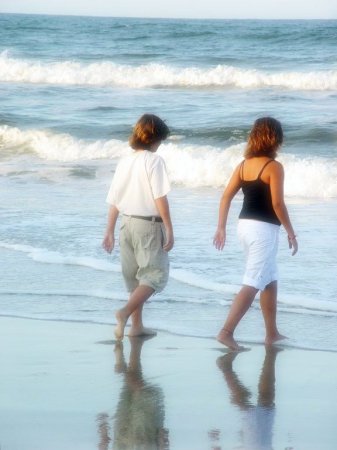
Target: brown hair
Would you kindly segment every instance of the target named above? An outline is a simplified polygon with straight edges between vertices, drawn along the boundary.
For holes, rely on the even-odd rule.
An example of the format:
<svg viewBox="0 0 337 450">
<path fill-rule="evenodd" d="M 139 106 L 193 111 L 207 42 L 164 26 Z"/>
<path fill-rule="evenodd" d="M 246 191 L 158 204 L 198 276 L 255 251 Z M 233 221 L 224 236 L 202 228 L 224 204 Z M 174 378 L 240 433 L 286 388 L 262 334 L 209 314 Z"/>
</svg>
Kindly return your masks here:
<svg viewBox="0 0 337 450">
<path fill-rule="evenodd" d="M 150 150 L 153 144 L 166 139 L 168 136 L 170 131 L 168 127 L 162 119 L 155 115 L 151 114 L 143 114 L 140 118 L 134 127 L 133 132 L 129 139 L 129 143 L 131 147 L 135 150 Z"/>
<path fill-rule="evenodd" d="M 283 132 L 281 124 L 279 121 L 271 117 L 264 117 L 256 120 L 250 133 L 244 156 L 247 159 L 255 157 L 269 156 L 271 158 L 275 158 L 277 155 L 277 151 L 283 142 Z"/>
</svg>

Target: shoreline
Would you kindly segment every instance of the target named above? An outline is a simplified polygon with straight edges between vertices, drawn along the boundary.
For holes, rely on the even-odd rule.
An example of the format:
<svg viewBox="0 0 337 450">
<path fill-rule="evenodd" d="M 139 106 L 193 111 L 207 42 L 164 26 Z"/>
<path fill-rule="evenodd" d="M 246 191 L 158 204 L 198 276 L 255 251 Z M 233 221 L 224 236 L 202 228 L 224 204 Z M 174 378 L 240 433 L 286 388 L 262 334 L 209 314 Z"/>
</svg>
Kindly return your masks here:
<svg viewBox="0 0 337 450">
<path fill-rule="evenodd" d="M 336 373 L 337 361 L 328 353 L 275 346 L 268 348 L 263 345 L 252 344 L 249 351 L 235 353 L 228 351 L 215 341 L 203 338 L 183 337 L 163 332 L 150 339 L 125 338 L 122 344 L 114 341 L 112 326 L 69 322 L 61 322 L 0 317 L 0 329 L 2 345 L 2 401 L 0 409 L 0 446 L 5 450 L 21 448 L 28 450 L 120 449 L 131 448 L 185 450 L 203 450 L 216 447 L 230 449 L 240 446 L 246 450 L 280 448 L 333 450 L 335 446 L 335 420 L 336 384 L 331 374 Z M 137 433 L 133 427 L 136 422 L 138 427 Z"/>
<path fill-rule="evenodd" d="M 25 320 L 29 321 L 48 322 L 64 324 L 77 324 L 90 325 L 100 327 L 108 327 L 112 332 L 111 334 L 113 342 L 116 339 L 113 332 L 116 322 L 111 322 L 111 323 L 88 320 L 72 319 L 46 318 L 42 318 L 25 316 L 0 314 L 0 321 L 3 319 Z M 311 346 L 306 346 L 288 336 L 286 339 L 275 343 L 274 346 L 284 349 L 302 350 L 308 352 L 337 353 L 337 349 L 326 348 Z M 216 335 L 212 336 L 208 335 L 199 336 L 191 334 L 186 334 L 155 327 L 151 327 L 157 334 L 162 333 L 166 335 L 182 339 L 187 338 L 204 340 L 216 343 L 222 348 L 226 350 L 226 347 L 216 341 Z M 245 346 L 265 346 L 263 339 L 253 339 L 253 338 L 238 336 L 237 342 Z M 126 330 L 125 336 L 127 339 L 127 332 L 130 325 L 126 325 L 125 332 Z"/>
</svg>

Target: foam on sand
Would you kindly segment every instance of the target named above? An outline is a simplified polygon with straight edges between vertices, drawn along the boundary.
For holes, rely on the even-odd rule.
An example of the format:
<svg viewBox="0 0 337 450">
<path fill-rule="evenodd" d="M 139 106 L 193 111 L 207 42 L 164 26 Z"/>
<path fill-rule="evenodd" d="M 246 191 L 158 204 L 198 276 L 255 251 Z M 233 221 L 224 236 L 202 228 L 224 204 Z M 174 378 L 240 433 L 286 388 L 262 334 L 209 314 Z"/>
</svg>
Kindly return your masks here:
<svg viewBox="0 0 337 450">
<path fill-rule="evenodd" d="M 112 263 L 106 260 L 92 257 L 68 255 L 58 252 L 26 245 L 8 243 L 4 241 L 0 241 L 0 247 L 12 251 L 25 253 L 32 261 L 48 264 L 83 266 L 94 270 L 117 273 L 121 272 L 120 263 Z M 307 296 L 291 295 L 287 295 L 287 297 L 280 297 L 279 302 L 284 311 L 297 314 L 309 314 L 327 316 L 335 316 L 337 313 L 337 302 L 318 300 Z M 236 285 L 215 282 L 188 270 L 177 269 L 173 266 L 170 272 L 170 278 L 178 282 L 192 286 L 206 291 L 232 295 L 236 293 L 240 287 Z M 116 298 L 102 291 L 96 290 L 92 290 L 90 296 L 101 298 Z M 47 295 L 74 295 L 73 292 L 63 292 L 59 291 L 55 292 L 43 291 Z M 212 297 L 206 297 L 203 303 L 212 303 Z M 12 295 L 16 293 L 20 295 L 20 291 L 16 291 L 7 294 Z M 223 300 L 221 304 L 228 305 L 230 302 Z M 184 298 L 184 303 L 190 300 Z M 36 295 L 41 295 L 38 290 Z M 33 291 L 29 295 L 35 295 Z M 196 302 L 201 303 L 197 300 Z"/>
</svg>

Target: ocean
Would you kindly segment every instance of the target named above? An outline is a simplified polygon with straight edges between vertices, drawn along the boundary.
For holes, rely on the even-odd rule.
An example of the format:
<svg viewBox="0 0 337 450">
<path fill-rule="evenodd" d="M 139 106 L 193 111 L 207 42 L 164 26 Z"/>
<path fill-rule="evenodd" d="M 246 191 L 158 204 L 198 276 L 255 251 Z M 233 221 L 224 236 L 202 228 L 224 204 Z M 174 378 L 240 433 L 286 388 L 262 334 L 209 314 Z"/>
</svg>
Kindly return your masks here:
<svg viewBox="0 0 337 450">
<path fill-rule="evenodd" d="M 0 283 L 0 315 L 59 321 L 75 321 L 114 324 L 114 311 L 122 306 L 127 298 L 120 270 L 118 245 L 113 255 L 107 255 L 101 247 L 108 207 L 105 200 L 117 161 L 128 149 L 128 137 L 135 122 L 145 112 L 157 114 L 166 121 L 172 132 L 158 152 L 165 159 L 172 185 L 169 197 L 177 242 L 171 253 L 171 271 L 169 283 L 164 292 L 153 297 L 144 310 L 145 321 L 148 326 L 185 336 L 214 337 L 223 323 L 234 295 L 239 289 L 243 271 L 243 255 L 235 232 L 242 199 L 239 194 L 233 202 L 229 219 L 227 245 L 222 253 L 211 245 L 216 227 L 220 196 L 234 167 L 241 161 L 247 135 L 255 119 L 265 115 L 274 116 L 283 123 L 286 143 L 278 154 L 286 172 L 285 187 L 286 200 L 299 243 L 299 253 L 292 258 L 285 233 L 281 230 L 278 260 L 280 274 L 278 319 L 280 331 L 289 337 L 288 346 L 337 352 L 337 225 L 337 21 L 175 20 L 23 15 L 1 14 L 0 20 L 0 260 L 2 269 Z M 246 342 L 264 342 L 264 326 L 257 299 L 237 329 L 237 339 Z"/>
</svg>

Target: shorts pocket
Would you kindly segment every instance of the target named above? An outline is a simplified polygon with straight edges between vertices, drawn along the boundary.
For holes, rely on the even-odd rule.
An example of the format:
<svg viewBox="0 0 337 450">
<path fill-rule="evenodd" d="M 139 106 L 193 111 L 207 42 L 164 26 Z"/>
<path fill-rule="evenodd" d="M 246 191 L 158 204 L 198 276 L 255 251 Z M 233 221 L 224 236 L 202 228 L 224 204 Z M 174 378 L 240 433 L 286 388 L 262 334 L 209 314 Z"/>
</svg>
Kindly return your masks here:
<svg viewBox="0 0 337 450">
<path fill-rule="evenodd" d="M 138 220 L 133 223 L 133 235 L 134 245 L 143 249 L 150 249 L 155 247 L 156 239 L 156 231 L 155 224 L 149 221 L 142 220 Z"/>
</svg>

